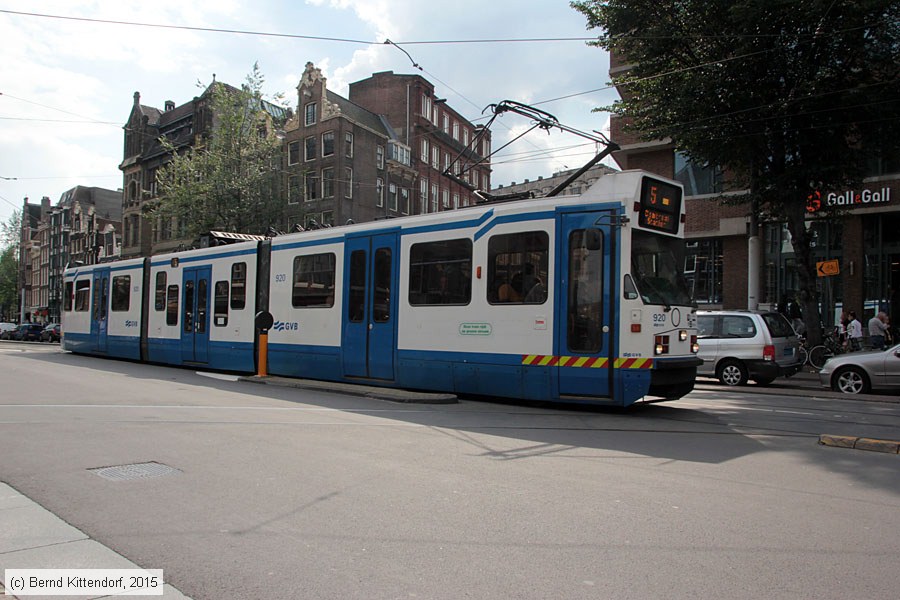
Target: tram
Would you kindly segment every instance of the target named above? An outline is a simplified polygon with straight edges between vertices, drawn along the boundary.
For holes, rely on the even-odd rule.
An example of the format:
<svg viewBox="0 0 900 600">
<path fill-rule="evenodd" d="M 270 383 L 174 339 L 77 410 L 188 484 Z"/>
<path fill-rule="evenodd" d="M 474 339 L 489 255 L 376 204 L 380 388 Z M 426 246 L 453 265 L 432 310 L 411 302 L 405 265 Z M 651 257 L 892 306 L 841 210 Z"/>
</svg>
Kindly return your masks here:
<svg viewBox="0 0 900 600">
<path fill-rule="evenodd" d="M 75 353 L 232 372 L 256 373 L 262 343 L 266 344 L 268 373 L 274 375 L 493 397 L 627 406 L 641 400 L 676 399 L 692 391 L 698 364 L 696 310 L 683 279 L 684 205 L 681 184 L 640 171 L 625 171 L 603 176 L 580 195 L 486 203 L 456 210 L 280 235 L 274 238 L 68 269 L 64 275 L 63 348 Z M 272 325 L 261 339 L 255 316 L 270 314 Z"/>
</svg>

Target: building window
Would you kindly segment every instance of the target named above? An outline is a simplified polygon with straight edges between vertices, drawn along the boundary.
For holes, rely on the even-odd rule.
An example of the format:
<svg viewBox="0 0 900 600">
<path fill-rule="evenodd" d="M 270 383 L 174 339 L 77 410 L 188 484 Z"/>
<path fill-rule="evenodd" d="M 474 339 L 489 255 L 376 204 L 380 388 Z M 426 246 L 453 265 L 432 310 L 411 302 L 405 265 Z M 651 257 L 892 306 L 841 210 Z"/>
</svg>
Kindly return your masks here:
<svg viewBox="0 0 900 600">
<path fill-rule="evenodd" d="M 415 306 L 463 305 L 469 305 L 471 298 L 472 251 L 472 241 L 468 239 L 458 239 L 414 244 L 410 250 L 409 296 L 409 304 Z"/>
<path fill-rule="evenodd" d="M 450 192 L 446 189 L 441 190 L 442 196 L 442 205 L 444 209 L 450 209 Z"/>
<path fill-rule="evenodd" d="M 439 201 L 438 185 L 435 183 L 431 183 L 431 206 L 430 211 L 434 213 L 434 212 L 438 212 L 438 199 Z"/>
<path fill-rule="evenodd" d="M 376 146 L 376 168 L 380 170 L 384 168 L 384 163 L 385 151 L 384 146 Z"/>
<path fill-rule="evenodd" d="M 388 158 L 399 163 L 407 166 L 411 166 L 411 153 L 410 148 L 396 141 L 390 141 L 388 147 Z"/>
<path fill-rule="evenodd" d="M 326 225 L 333 226 L 334 222 L 333 221 L 333 211 L 323 211 L 321 217 L 321 224 Z"/>
<path fill-rule="evenodd" d="M 455 121 L 453 121 L 453 138 L 458 141 L 459 139 L 459 123 Z"/>
<path fill-rule="evenodd" d="M 424 138 L 421 142 L 421 161 L 426 164 L 428 163 L 429 159 L 429 141 Z"/>
<path fill-rule="evenodd" d="M 322 134 L 322 157 L 330 156 L 334 154 L 334 148 L 335 136 L 334 131 L 328 131 Z"/>
<path fill-rule="evenodd" d="M 420 214 L 426 214 L 428 211 L 428 182 L 425 178 L 420 181 Z"/>
<path fill-rule="evenodd" d="M 319 254 L 294 257 L 293 265 L 292 307 L 297 308 L 310 308 L 314 307 L 325 308 L 334 306 L 334 288 L 336 259 L 334 253 Z"/>
<path fill-rule="evenodd" d="M 231 309 L 239 310 L 245 308 L 246 302 L 247 263 L 243 262 L 232 264 L 231 275 L 231 298 L 230 303 Z"/>
<path fill-rule="evenodd" d="M 437 146 L 432 147 L 432 151 L 431 164 L 434 169 L 440 169 L 439 162 L 441 152 Z"/>
<path fill-rule="evenodd" d="M 322 198 L 330 198 L 334 196 L 334 172 L 333 168 L 327 168 L 322 170 Z"/>
<path fill-rule="evenodd" d="M 291 165 L 297 164 L 300 160 L 300 141 L 294 141 L 289 143 L 288 148 L 289 148 L 288 157 L 288 164 Z"/>
<path fill-rule="evenodd" d="M 460 208 L 460 197 L 458 193 L 454 193 L 453 196 L 453 208 L 456 209 Z"/>
<path fill-rule="evenodd" d="M 381 208 L 384 204 L 384 182 L 382 178 L 376 178 L 376 206 Z"/>
<path fill-rule="evenodd" d="M 543 304 L 548 296 L 543 282 L 547 281 L 549 246 L 549 237 L 546 231 L 533 231 L 520 233 L 495 235 L 491 237 L 488 244 L 488 301 L 492 304 Z"/>
<path fill-rule="evenodd" d="M 316 136 L 310 136 L 305 139 L 305 152 L 304 157 L 306 161 L 310 161 L 316 158 Z"/>
<path fill-rule="evenodd" d="M 317 107 L 315 102 L 305 104 L 305 125 L 309 126 L 316 123 L 316 115 Z"/>
<path fill-rule="evenodd" d="M 352 133 L 346 132 L 344 138 L 344 153 L 345 157 L 349 158 L 353 158 L 353 141 L 354 137 Z"/>
<path fill-rule="evenodd" d="M 467 128 L 463 126 L 462 135 L 462 141 L 465 146 L 468 147 L 469 143 L 469 132 Z"/>
<path fill-rule="evenodd" d="M 421 113 L 425 118 L 430 120 L 432 112 L 432 101 L 431 97 L 426 94 L 422 94 L 422 100 Z"/>
<path fill-rule="evenodd" d="M 304 174 L 305 186 L 305 200 L 308 202 L 318 199 L 318 175 L 314 172 L 308 172 Z"/>
<path fill-rule="evenodd" d="M 722 240 L 718 238 L 700 240 L 688 240 L 685 245 L 685 256 L 684 275 L 692 299 L 699 304 L 720 304 L 724 301 L 722 296 L 723 286 L 723 262 Z"/>
<path fill-rule="evenodd" d="M 344 171 L 344 197 L 349 199 L 353 197 L 353 173 L 352 168 L 346 167 Z"/>
<path fill-rule="evenodd" d="M 397 201 L 397 186 L 392 183 L 389 185 L 388 206 L 389 210 L 396 212 L 398 208 Z"/>
<path fill-rule="evenodd" d="M 450 119 L 448 114 L 444 112 L 442 120 L 442 128 L 443 132 L 449 135 L 450 133 Z"/>
<path fill-rule="evenodd" d="M 402 214 L 407 215 L 410 211 L 410 194 L 408 188 L 400 188 L 399 192 L 400 194 L 400 207 Z"/>
<path fill-rule="evenodd" d="M 300 175 L 290 175 L 288 179 L 288 204 L 296 204 L 301 200 L 302 192 L 300 185 Z"/>
<path fill-rule="evenodd" d="M 723 190 L 723 174 L 720 168 L 707 165 L 699 165 L 690 161 L 686 155 L 680 152 L 675 152 L 675 179 L 682 183 L 684 187 L 684 194 L 688 196 L 719 193 Z"/>
</svg>

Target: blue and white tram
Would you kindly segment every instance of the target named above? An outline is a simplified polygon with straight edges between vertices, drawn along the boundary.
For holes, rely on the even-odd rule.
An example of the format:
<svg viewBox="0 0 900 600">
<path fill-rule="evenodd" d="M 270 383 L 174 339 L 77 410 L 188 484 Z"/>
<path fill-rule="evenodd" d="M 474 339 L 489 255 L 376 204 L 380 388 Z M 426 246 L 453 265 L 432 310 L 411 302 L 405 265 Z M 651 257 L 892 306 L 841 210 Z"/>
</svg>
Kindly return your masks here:
<svg viewBox="0 0 900 600">
<path fill-rule="evenodd" d="M 676 399 L 692 390 L 697 366 L 696 313 L 682 277 L 684 209 L 680 185 L 636 170 L 604 176 L 581 195 L 487 204 L 451 211 L 285 235 L 261 242 L 250 242 L 67 271 L 63 347 L 76 352 L 253 373 L 260 348 L 253 315 L 269 311 L 275 322 L 268 332 L 268 373 L 276 375 L 478 395 L 627 406 L 645 397 Z M 131 303 L 126 311 L 113 309 L 115 288 L 126 284 L 114 278 L 127 276 Z"/>
</svg>

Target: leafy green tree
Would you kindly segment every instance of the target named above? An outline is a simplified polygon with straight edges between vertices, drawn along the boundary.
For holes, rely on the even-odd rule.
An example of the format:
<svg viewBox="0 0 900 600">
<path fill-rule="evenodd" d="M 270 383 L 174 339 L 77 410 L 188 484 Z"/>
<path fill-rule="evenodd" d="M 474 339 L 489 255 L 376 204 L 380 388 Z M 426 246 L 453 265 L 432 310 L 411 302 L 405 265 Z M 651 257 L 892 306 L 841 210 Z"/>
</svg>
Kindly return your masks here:
<svg viewBox="0 0 900 600">
<path fill-rule="evenodd" d="M 268 227 L 281 224 L 285 203 L 282 196 L 281 174 L 282 144 L 275 132 L 282 126 L 287 115 L 286 109 L 265 99 L 262 92 L 264 80 L 256 64 L 241 89 L 214 82 L 205 93 L 213 123 L 193 147 L 177 148 L 168 140 L 162 140 L 172 158 L 158 173 L 158 201 L 149 211 L 150 216 L 165 219 L 176 219 L 181 225 L 182 236 L 191 239 L 206 231 L 215 230 L 248 233 L 264 233 Z"/>
<path fill-rule="evenodd" d="M 579 0 L 571 5 L 587 17 L 588 27 L 604 30 L 594 44 L 619 55 L 633 67 L 616 82 L 625 97 L 609 109 L 629 119 L 635 131 L 647 140 L 668 138 L 694 161 L 719 166 L 736 177 L 735 184 L 748 189 L 754 213 L 787 222 L 797 260 L 801 303 L 809 336 L 814 342 L 821 337 L 810 233 L 806 227 L 806 201 L 813 190 L 826 192 L 860 184 L 870 160 L 898 153 L 900 123 L 900 2 L 881 0 Z"/>
<path fill-rule="evenodd" d="M 21 229 L 21 220 L 22 210 L 15 209 L 8 219 L 0 225 L 0 250 L 4 250 L 11 246 L 16 246 L 20 243 Z"/>
<path fill-rule="evenodd" d="M 14 320 L 19 307 L 18 266 L 18 257 L 21 217 L 21 211 L 15 210 L 7 221 L 0 224 L 0 321 Z"/>
</svg>

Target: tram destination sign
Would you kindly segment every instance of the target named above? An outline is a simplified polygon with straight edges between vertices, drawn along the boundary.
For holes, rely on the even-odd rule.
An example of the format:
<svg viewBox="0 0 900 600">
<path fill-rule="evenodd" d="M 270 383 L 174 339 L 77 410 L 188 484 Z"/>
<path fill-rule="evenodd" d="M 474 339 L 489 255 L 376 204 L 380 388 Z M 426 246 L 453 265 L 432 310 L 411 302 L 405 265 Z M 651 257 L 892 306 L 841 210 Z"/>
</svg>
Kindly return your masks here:
<svg viewBox="0 0 900 600">
<path fill-rule="evenodd" d="M 682 199 L 682 189 L 674 185 L 648 177 L 644 177 L 642 184 L 639 206 L 639 218 L 638 222 L 641 227 L 669 233 L 677 233 L 680 225 L 680 215 Z"/>
</svg>

